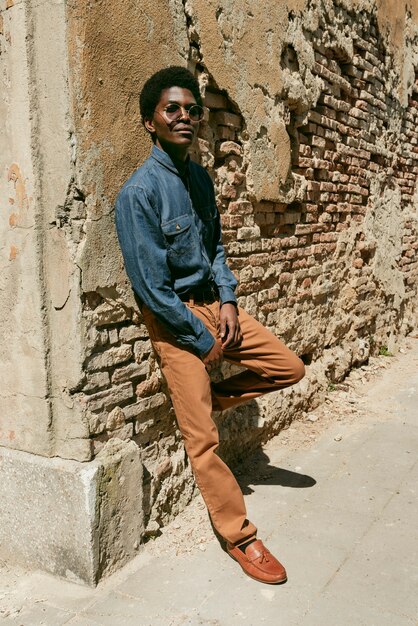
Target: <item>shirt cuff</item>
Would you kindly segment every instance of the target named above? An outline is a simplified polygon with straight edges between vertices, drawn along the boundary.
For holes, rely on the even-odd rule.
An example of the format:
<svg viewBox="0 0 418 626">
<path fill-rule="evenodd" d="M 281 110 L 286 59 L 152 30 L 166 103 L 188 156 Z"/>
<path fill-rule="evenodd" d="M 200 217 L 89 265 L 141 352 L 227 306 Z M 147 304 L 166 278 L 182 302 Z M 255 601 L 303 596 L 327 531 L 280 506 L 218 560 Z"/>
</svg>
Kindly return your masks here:
<svg viewBox="0 0 418 626">
<path fill-rule="evenodd" d="M 237 304 L 237 299 L 236 297 L 233 289 L 227 286 L 218 286 L 219 293 L 221 304 L 223 304 L 227 302 L 231 302 L 232 303 Z"/>
<path fill-rule="evenodd" d="M 200 357 L 202 357 L 208 353 L 211 349 L 215 343 L 215 339 L 211 333 L 206 329 L 206 333 L 202 334 L 194 344 L 194 348 Z"/>
</svg>

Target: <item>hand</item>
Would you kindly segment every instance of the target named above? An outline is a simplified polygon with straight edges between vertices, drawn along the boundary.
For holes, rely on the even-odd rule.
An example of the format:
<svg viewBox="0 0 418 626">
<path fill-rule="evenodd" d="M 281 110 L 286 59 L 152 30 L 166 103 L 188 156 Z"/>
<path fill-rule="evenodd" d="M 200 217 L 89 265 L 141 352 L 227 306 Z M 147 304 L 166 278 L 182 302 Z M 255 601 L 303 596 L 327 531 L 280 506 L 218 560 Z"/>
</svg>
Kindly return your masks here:
<svg viewBox="0 0 418 626">
<path fill-rule="evenodd" d="M 220 343 L 216 339 L 214 344 L 210 351 L 202 358 L 202 360 L 208 372 L 209 372 L 221 366 L 223 358 L 223 351 Z"/>
<path fill-rule="evenodd" d="M 226 303 L 221 306 L 220 315 L 220 334 L 222 341 L 222 349 L 235 346 L 242 341 L 242 333 L 240 327 L 237 308 L 233 303 Z"/>
</svg>

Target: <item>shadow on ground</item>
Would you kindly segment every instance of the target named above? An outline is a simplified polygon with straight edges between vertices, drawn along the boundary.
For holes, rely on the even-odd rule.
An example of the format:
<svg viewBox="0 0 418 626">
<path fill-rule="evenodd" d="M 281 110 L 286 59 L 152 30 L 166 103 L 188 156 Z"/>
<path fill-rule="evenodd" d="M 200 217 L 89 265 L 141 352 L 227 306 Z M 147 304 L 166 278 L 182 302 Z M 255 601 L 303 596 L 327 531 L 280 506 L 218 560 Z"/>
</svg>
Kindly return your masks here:
<svg viewBox="0 0 418 626">
<path fill-rule="evenodd" d="M 293 488 L 308 488 L 312 487 L 316 484 L 316 480 L 311 476 L 271 465 L 270 460 L 266 453 L 262 450 L 258 450 L 249 461 L 249 466 L 241 468 L 241 471 L 236 472 L 238 481 L 244 494 L 247 495 L 255 492 L 250 485 L 275 485 Z"/>
</svg>

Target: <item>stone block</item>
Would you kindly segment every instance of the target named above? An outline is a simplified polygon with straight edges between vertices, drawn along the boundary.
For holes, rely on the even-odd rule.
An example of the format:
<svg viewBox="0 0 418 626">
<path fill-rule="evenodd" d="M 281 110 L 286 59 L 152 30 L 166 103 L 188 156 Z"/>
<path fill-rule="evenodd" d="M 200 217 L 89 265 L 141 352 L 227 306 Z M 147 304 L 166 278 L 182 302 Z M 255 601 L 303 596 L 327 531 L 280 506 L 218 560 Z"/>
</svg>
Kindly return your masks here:
<svg viewBox="0 0 418 626">
<path fill-rule="evenodd" d="M 119 337 L 122 342 L 127 343 L 139 339 L 144 338 L 144 339 L 148 338 L 148 332 L 145 325 L 131 325 L 123 328 L 119 332 Z"/>
<path fill-rule="evenodd" d="M 241 156 L 242 154 L 242 147 L 235 142 L 231 141 L 222 141 L 218 147 L 217 152 L 217 157 L 225 157 L 232 154 L 234 155 Z"/>
<path fill-rule="evenodd" d="M 21 563 L 30 568 L 38 568 L 78 583 L 96 584 L 100 578 L 109 574 L 122 566 L 135 555 L 143 533 L 142 494 L 142 466 L 140 450 L 134 442 L 122 442 L 116 438 L 108 442 L 95 460 L 87 463 L 44 457 L 2 448 L 0 452 L 0 555 L 2 559 L 11 563 Z"/>
<path fill-rule="evenodd" d="M 140 363 L 144 358 L 147 355 L 151 352 L 152 348 L 150 340 L 140 340 L 134 343 L 134 355 L 136 363 Z"/>
<path fill-rule="evenodd" d="M 96 326 L 101 326 L 108 325 L 129 320 L 132 316 L 132 312 L 131 309 L 126 308 L 116 303 L 111 303 L 105 302 L 96 308 L 93 314 L 93 319 Z"/>
<path fill-rule="evenodd" d="M 125 415 L 122 409 L 117 405 L 108 415 L 106 423 L 106 430 L 115 430 L 119 428 L 125 424 Z"/>
</svg>

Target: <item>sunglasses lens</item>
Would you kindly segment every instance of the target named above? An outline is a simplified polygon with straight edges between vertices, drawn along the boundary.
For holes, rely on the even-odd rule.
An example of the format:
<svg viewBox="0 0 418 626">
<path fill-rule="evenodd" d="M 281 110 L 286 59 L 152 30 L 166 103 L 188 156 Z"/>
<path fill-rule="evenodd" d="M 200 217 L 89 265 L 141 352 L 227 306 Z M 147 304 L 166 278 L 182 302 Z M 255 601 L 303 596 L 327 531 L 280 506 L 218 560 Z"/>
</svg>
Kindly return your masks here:
<svg viewBox="0 0 418 626">
<path fill-rule="evenodd" d="M 178 104 L 173 103 L 169 105 L 168 105 L 165 110 L 166 115 L 169 120 L 174 121 L 181 117 L 182 113 L 181 108 Z"/>
<path fill-rule="evenodd" d="M 198 121 L 202 120 L 204 115 L 204 111 L 203 108 L 198 105 L 193 105 L 188 111 L 189 116 L 192 121 Z"/>
</svg>

